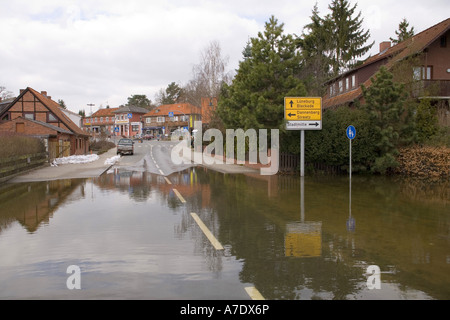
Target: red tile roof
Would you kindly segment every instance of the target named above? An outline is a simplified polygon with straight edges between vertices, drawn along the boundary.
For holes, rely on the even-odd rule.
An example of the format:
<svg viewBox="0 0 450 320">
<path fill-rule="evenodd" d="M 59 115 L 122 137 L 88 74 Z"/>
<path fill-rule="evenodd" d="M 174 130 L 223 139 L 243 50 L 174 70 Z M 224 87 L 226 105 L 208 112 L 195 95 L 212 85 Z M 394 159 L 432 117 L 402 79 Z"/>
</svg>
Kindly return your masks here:
<svg viewBox="0 0 450 320">
<path fill-rule="evenodd" d="M 28 87 L 23 93 L 24 94 L 27 90 L 31 92 L 44 105 L 58 118 L 75 134 L 80 135 L 86 136 L 88 135 L 84 132 L 67 116 L 64 113 L 60 108 L 60 105 L 56 102 L 33 89 Z"/>
<path fill-rule="evenodd" d="M 116 111 L 120 108 L 103 108 L 98 110 L 90 116 L 86 117 L 88 118 L 93 117 L 115 117 L 114 111 Z"/>
<path fill-rule="evenodd" d="M 184 115 L 197 114 L 201 114 L 201 108 L 195 106 L 188 103 L 179 103 L 177 104 L 162 105 L 152 110 L 144 115 L 143 117 L 160 116 L 168 116 L 169 111 L 170 112 L 174 112 L 174 115 L 181 115 L 186 114 Z"/>
</svg>

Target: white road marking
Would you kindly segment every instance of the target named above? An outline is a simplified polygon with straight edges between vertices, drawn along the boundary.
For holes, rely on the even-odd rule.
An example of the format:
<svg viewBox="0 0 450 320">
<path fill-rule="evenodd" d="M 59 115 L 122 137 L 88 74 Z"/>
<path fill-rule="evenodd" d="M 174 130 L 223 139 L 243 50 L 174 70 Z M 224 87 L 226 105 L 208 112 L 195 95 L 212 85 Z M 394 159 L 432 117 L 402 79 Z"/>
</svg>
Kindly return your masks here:
<svg viewBox="0 0 450 320">
<path fill-rule="evenodd" d="M 265 300 L 265 299 L 258 290 L 254 287 L 245 287 L 245 289 L 247 293 L 251 298 L 253 300 Z"/>
<path fill-rule="evenodd" d="M 218 250 L 222 250 L 224 249 L 222 245 L 220 243 L 214 236 L 206 226 L 196 213 L 191 213 L 192 218 L 193 217 L 197 224 L 211 243 L 217 251 Z"/>
<path fill-rule="evenodd" d="M 182 203 L 186 203 L 185 199 L 184 199 L 177 189 L 173 189 L 174 192 Z"/>
</svg>

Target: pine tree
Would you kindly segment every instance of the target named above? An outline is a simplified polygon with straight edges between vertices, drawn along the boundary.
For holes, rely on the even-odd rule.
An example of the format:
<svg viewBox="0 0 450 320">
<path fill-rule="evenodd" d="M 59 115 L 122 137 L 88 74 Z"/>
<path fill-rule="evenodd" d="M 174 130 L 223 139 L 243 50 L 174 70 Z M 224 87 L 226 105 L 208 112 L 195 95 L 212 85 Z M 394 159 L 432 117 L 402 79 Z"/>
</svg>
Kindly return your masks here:
<svg viewBox="0 0 450 320">
<path fill-rule="evenodd" d="M 344 71 L 350 69 L 357 64 L 357 58 L 362 57 L 373 46 L 374 42 L 368 45 L 365 45 L 370 37 L 369 30 L 365 31 L 362 28 L 362 24 L 361 11 L 353 18 L 357 5 L 350 7 L 350 3 L 346 0 L 333 0 L 329 7 L 331 13 L 324 18 L 326 22 L 324 26 L 331 36 L 333 52 L 331 57 L 334 76 Z"/>
<path fill-rule="evenodd" d="M 244 60 L 240 62 L 236 75 L 231 85 L 225 85 L 219 100 L 218 113 L 227 128 L 257 129 L 262 128 L 281 128 L 284 121 L 284 96 L 302 96 L 306 94 L 302 82 L 295 76 L 299 73 L 301 56 L 296 49 L 296 44 L 292 36 L 283 34 L 283 24 L 279 24 L 277 19 L 272 16 L 269 21 L 265 23 L 265 32 L 259 32 L 257 38 L 251 38 L 250 43 L 251 54 L 247 53 Z"/>
<path fill-rule="evenodd" d="M 323 83 L 330 77 L 331 65 L 332 63 L 330 58 L 332 50 L 332 43 L 329 30 L 330 30 L 329 20 L 322 19 L 319 15 L 318 7 L 316 3 L 313 9 L 310 23 L 305 26 L 301 37 L 297 39 L 298 46 L 297 47 L 301 49 L 302 61 L 302 68 L 301 77 L 305 82 L 309 94 L 312 95 L 322 96 L 324 89 Z"/>
<path fill-rule="evenodd" d="M 392 44 L 397 44 L 413 36 L 414 36 L 414 27 L 411 27 L 408 31 L 409 23 L 406 19 L 407 18 L 403 18 L 403 20 L 399 23 L 398 30 L 395 31 L 396 37 L 397 35 L 397 39 L 391 38 L 389 39 L 394 43 Z"/>
<path fill-rule="evenodd" d="M 405 103 L 407 95 L 402 84 L 393 82 L 393 76 L 383 65 L 375 76 L 371 78 L 372 84 L 368 89 L 363 84 L 362 89 L 365 102 L 363 106 L 368 113 L 370 118 L 370 124 L 373 128 L 375 137 L 377 154 L 378 155 L 372 167 L 372 171 L 377 172 L 384 173 L 388 170 L 397 166 L 396 156 L 398 153 L 398 146 L 408 139 L 406 133 L 411 136 L 411 128 L 408 127 L 413 124 L 408 117 L 409 113 L 405 108 Z"/>
</svg>

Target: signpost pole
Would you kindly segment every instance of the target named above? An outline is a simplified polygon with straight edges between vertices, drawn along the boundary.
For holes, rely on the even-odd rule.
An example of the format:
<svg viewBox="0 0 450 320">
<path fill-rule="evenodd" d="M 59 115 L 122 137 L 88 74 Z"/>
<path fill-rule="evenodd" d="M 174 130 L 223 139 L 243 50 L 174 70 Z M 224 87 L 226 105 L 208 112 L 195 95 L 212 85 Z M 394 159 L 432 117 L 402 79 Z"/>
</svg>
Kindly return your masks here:
<svg viewBox="0 0 450 320">
<path fill-rule="evenodd" d="M 300 130 L 300 166 L 300 176 L 303 177 L 304 177 L 304 137 L 305 135 L 304 130 Z"/>
</svg>

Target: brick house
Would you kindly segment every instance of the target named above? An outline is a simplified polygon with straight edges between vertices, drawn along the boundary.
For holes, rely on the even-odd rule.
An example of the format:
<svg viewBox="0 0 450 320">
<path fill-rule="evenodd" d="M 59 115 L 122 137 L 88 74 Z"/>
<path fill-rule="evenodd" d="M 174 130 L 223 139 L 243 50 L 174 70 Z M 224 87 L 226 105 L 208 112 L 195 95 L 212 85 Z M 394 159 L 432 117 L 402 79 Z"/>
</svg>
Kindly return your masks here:
<svg viewBox="0 0 450 320">
<path fill-rule="evenodd" d="M 202 118 L 202 109 L 189 103 L 178 103 L 174 104 L 162 105 L 143 115 L 143 121 L 144 125 L 143 129 L 145 134 L 151 134 L 155 135 L 162 134 L 169 134 L 178 129 L 183 129 L 191 132 L 194 125 L 194 121 L 200 121 Z"/>
<path fill-rule="evenodd" d="M 203 97 L 205 98 L 201 98 L 201 115 L 202 123 L 207 125 L 210 123 L 213 116 L 217 107 L 218 99 L 214 97 L 213 98 L 209 98 Z"/>
<path fill-rule="evenodd" d="M 326 94 L 322 97 L 324 110 L 342 105 L 351 105 L 357 100 L 362 101 L 362 83 L 367 89 L 371 84 L 371 79 L 382 65 L 392 71 L 396 66 L 410 58 L 415 58 L 416 65 L 411 66 L 409 83 L 414 83 L 412 95 L 419 99 L 425 96 L 433 98 L 436 104 L 445 109 L 448 116 L 450 93 L 450 18 L 449 18 L 423 31 L 404 41 L 392 46 L 390 41 L 381 42 L 379 48 L 379 53 L 370 57 L 362 64 L 326 82 L 327 89 Z"/>
<path fill-rule="evenodd" d="M 91 115 L 82 119 L 82 127 L 83 131 L 88 133 L 92 135 L 95 135 L 103 133 L 107 136 L 111 136 L 114 134 L 115 120 L 116 116 L 114 112 L 120 108 L 112 108 L 108 107 L 100 109 Z"/>
<path fill-rule="evenodd" d="M 148 109 L 143 108 L 134 106 L 122 106 L 112 112 L 115 116 L 114 123 L 114 136 L 133 137 L 142 134 L 143 129 L 142 120 L 143 116 L 148 112 Z"/>
<path fill-rule="evenodd" d="M 29 87 L 20 91 L 20 95 L 16 98 L 5 108 L 0 112 L 0 131 L 5 131 L 25 134 L 27 135 L 40 137 L 44 139 L 48 148 L 50 158 L 68 155 L 76 155 L 88 153 L 89 147 L 89 136 L 82 131 L 61 109 L 58 103 L 54 101 L 48 96 L 46 91 L 39 92 Z"/>
</svg>

